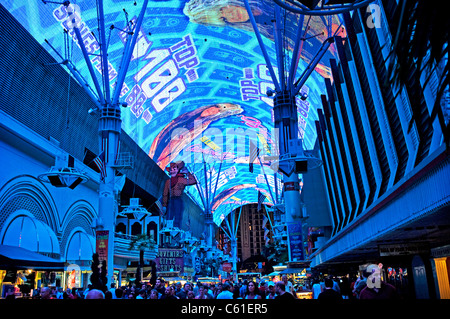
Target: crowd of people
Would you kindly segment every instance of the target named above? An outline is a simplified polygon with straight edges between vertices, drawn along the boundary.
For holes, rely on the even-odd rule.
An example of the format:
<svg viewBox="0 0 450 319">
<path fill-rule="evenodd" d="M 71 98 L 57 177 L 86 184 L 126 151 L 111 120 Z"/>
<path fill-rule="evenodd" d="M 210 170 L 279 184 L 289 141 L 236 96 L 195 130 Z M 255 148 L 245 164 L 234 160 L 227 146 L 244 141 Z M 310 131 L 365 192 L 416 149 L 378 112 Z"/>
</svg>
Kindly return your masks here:
<svg viewBox="0 0 450 319">
<path fill-rule="evenodd" d="M 200 283 L 185 282 L 182 286 L 181 282 L 170 284 L 165 282 L 163 278 L 158 278 L 155 284 L 143 283 L 138 285 L 132 284 L 126 286 L 116 287 L 115 283 L 111 284 L 110 289 L 103 291 L 96 289 L 89 285 L 87 289 L 68 289 L 44 287 L 39 289 L 34 297 L 44 299 L 175 299 L 296 299 L 299 287 L 294 286 L 293 282 L 284 274 L 279 282 L 268 281 L 243 280 L 235 283 L 229 280 L 222 283 Z M 346 277 L 336 278 L 330 277 L 320 278 L 314 277 L 304 289 L 312 292 L 312 298 L 324 301 L 336 301 L 346 299 L 399 299 L 399 294 L 395 287 L 389 283 L 380 280 L 375 285 L 370 272 L 362 272 L 360 276 L 352 278 Z"/>
<path fill-rule="evenodd" d="M 93 289 L 90 284 L 86 290 L 78 289 L 67 289 L 64 291 L 61 289 L 46 287 L 40 288 L 39 297 L 43 299 L 296 299 L 291 287 L 292 283 L 283 276 L 283 280 L 275 283 L 272 281 L 263 281 L 259 282 L 246 280 L 235 283 L 227 280 L 223 283 L 198 283 L 185 282 L 182 286 L 181 281 L 170 285 L 165 282 L 163 278 L 158 278 L 155 284 L 143 283 L 137 286 L 132 285 L 117 287 L 115 283 L 111 284 L 110 289 L 103 291 L 97 289 Z"/>
<path fill-rule="evenodd" d="M 313 299 L 326 300 L 332 300 L 336 301 L 346 299 L 355 300 L 362 299 L 360 300 L 371 299 L 399 299 L 400 296 L 396 288 L 392 284 L 380 280 L 376 286 L 374 283 L 368 285 L 368 278 L 370 274 L 364 271 L 360 276 L 353 278 L 343 277 L 339 279 L 331 277 L 324 278 L 321 280 L 314 278 L 311 290 L 313 293 Z"/>
</svg>

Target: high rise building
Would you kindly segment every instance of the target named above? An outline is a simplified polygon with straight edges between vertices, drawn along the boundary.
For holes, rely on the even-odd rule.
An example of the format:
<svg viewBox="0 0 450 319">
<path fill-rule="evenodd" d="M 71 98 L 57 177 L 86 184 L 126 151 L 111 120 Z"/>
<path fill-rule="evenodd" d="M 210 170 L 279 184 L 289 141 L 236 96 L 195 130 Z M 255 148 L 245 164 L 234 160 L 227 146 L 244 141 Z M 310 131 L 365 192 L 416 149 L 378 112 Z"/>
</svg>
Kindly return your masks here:
<svg viewBox="0 0 450 319">
<path fill-rule="evenodd" d="M 261 255 L 265 245 L 268 234 L 265 235 L 265 228 L 270 229 L 268 222 L 264 226 L 263 224 L 266 214 L 266 209 L 264 206 L 261 211 L 257 211 L 257 204 L 250 204 L 242 207 L 242 212 L 237 235 L 238 240 L 237 241 L 238 256 L 242 262 L 253 256 Z"/>
</svg>

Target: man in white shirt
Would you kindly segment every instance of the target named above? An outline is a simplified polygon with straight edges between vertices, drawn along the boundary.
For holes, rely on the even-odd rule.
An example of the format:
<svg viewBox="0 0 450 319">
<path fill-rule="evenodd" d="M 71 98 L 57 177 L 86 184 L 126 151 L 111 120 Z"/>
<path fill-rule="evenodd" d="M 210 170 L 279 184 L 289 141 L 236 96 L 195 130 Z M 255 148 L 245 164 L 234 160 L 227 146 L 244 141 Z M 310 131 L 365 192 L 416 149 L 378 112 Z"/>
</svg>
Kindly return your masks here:
<svg viewBox="0 0 450 319">
<path fill-rule="evenodd" d="M 233 287 L 230 283 L 226 282 L 222 285 L 222 292 L 218 294 L 216 299 L 233 299 L 233 293 L 232 291 Z"/>
<path fill-rule="evenodd" d="M 293 294 L 293 286 L 292 282 L 288 281 L 287 277 L 286 275 L 282 275 L 282 280 L 285 286 L 285 291 L 290 293 Z"/>
</svg>

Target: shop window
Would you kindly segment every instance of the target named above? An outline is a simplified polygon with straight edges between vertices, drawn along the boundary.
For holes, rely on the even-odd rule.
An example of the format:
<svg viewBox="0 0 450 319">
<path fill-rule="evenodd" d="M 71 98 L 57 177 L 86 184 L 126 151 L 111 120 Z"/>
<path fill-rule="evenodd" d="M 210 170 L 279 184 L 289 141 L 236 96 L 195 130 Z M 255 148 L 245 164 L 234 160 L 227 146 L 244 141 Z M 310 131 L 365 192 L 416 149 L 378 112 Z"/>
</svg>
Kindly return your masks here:
<svg viewBox="0 0 450 319">
<path fill-rule="evenodd" d="M 156 223 L 152 221 L 147 226 L 147 236 L 150 236 L 156 239 L 157 229 L 157 225 Z"/>
</svg>

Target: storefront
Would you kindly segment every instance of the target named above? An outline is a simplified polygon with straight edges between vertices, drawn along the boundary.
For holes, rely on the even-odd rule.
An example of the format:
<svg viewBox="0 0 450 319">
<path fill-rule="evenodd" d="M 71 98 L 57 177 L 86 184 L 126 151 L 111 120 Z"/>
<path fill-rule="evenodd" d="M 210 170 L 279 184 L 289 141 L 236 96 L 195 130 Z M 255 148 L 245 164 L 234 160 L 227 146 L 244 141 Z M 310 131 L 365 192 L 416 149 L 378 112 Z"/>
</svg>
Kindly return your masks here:
<svg viewBox="0 0 450 319">
<path fill-rule="evenodd" d="M 60 259 L 60 248 L 58 240 L 52 229 L 46 224 L 32 215 L 28 212 L 24 210 L 18 210 L 7 218 L 0 232 L 0 268 L 1 296 L 5 297 L 8 292 L 14 292 L 17 297 L 30 297 L 36 292 L 36 288 L 44 286 L 61 286 L 64 282 L 64 263 Z"/>
<path fill-rule="evenodd" d="M 64 263 L 54 259 L 31 251 L 20 247 L 4 245 L 0 245 L 0 281 L 1 297 L 5 298 L 7 294 L 14 293 L 17 297 L 30 298 L 36 292 L 36 288 L 44 286 L 60 287 L 63 283 Z"/>
<path fill-rule="evenodd" d="M 447 246 L 438 247 L 431 250 L 431 255 L 433 259 L 433 272 L 436 291 L 436 295 L 438 299 L 450 299 L 450 245 L 445 245 Z"/>
<path fill-rule="evenodd" d="M 66 259 L 66 270 L 64 274 L 64 281 L 62 287 L 67 288 L 79 288 L 84 289 L 88 286 L 91 273 L 92 256 L 95 251 L 95 238 L 81 230 L 74 230 L 69 237 L 67 248 L 65 253 Z"/>
</svg>

